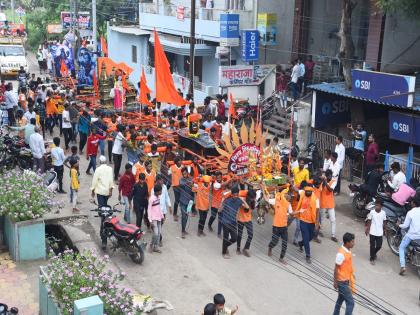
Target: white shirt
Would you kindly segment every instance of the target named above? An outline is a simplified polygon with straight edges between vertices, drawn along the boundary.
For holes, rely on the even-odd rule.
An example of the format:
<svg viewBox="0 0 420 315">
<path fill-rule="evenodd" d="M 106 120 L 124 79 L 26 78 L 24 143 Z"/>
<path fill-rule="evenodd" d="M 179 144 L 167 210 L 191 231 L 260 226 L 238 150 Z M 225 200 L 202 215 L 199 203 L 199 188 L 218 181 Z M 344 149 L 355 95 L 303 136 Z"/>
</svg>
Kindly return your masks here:
<svg viewBox="0 0 420 315">
<path fill-rule="evenodd" d="M 51 53 L 48 53 L 47 56 L 47 67 L 48 69 L 52 69 L 52 61 L 53 57 Z"/>
<path fill-rule="evenodd" d="M 42 55 L 44 60 L 46 60 L 48 56 L 48 49 L 47 48 L 43 48 L 42 51 Z"/>
<path fill-rule="evenodd" d="M 333 174 L 333 178 L 338 178 L 341 168 L 339 163 L 338 162 L 337 160 L 335 163 L 331 162 L 329 170 L 330 168 Z"/>
<path fill-rule="evenodd" d="M 44 142 L 42 135 L 38 133 L 35 133 L 31 135 L 29 139 L 29 144 L 33 157 L 39 159 L 43 157 L 46 152 Z"/>
<path fill-rule="evenodd" d="M 27 120 L 29 124 L 31 122 L 29 121 L 33 118 L 36 119 L 36 113 L 34 111 L 31 113 L 28 111 L 26 111 L 24 115 L 24 116 Z"/>
<path fill-rule="evenodd" d="M 335 151 L 338 155 L 337 160 L 338 164 L 339 164 L 341 169 L 342 169 L 344 165 L 345 155 L 345 148 L 343 144 L 341 143 L 337 145 L 336 144 Z"/>
<path fill-rule="evenodd" d="M 18 105 L 18 101 L 16 93 L 12 90 L 8 91 L 5 91 L 4 95 L 5 99 L 5 104 L 7 109 L 12 109 L 12 108 L 17 106 Z"/>
<path fill-rule="evenodd" d="M 171 207 L 171 203 L 169 195 L 167 188 L 165 184 L 163 184 L 162 187 L 162 191 L 160 197 L 160 205 L 162 213 L 165 215 L 168 213 L 168 208 Z M 154 195 L 154 187 L 151 192 L 151 195 Z"/>
<path fill-rule="evenodd" d="M 62 166 L 64 163 L 65 157 L 63 149 L 59 147 L 56 147 L 51 150 L 51 156 L 53 161 L 53 165 L 56 166 Z"/>
<path fill-rule="evenodd" d="M 401 185 L 406 183 L 406 178 L 405 174 L 401 171 L 392 176 L 392 182 L 388 181 L 389 186 L 395 190 L 396 192 L 400 187 Z"/>
<path fill-rule="evenodd" d="M 338 252 L 336 256 L 336 264 L 340 266 L 342 265 L 345 259 L 344 255 L 342 253 Z M 342 248 L 346 251 L 344 252 L 351 253 L 350 250 L 348 250 L 343 244 Z"/>
<path fill-rule="evenodd" d="M 300 75 L 300 67 L 297 63 L 292 69 L 291 77 L 291 81 L 294 83 L 297 83 L 298 79 Z"/>
<path fill-rule="evenodd" d="M 379 213 L 374 210 L 371 210 L 367 217 L 367 220 L 371 220 L 370 231 L 370 235 L 377 236 L 383 236 L 383 227 L 384 221 L 388 220 L 387 219 L 385 211 L 381 210 Z"/>
<path fill-rule="evenodd" d="M 324 173 L 327 170 L 331 168 L 332 163 L 331 159 L 324 159 L 323 168 Z"/>
<path fill-rule="evenodd" d="M 305 74 L 305 67 L 303 63 L 302 63 L 299 65 L 300 69 L 300 77 L 303 77 Z"/>
<path fill-rule="evenodd" d="M 113 154 L 118 154 L 122 155 L 123 153 L 123 149 L 122 145 L 124 140 L 124 137 L 122 133 L 120 132 L 119 131 L 117 135 L 115 138 L 112 151 Z"/>
<path fill-rule="evenodd" d="M 291 169 L 292 169 L 299 166 L 299 164 L 298 160 L 294 160 L 296 161 L 292 161 L 291 165 Z"/>
<path fill-rule="evenodd" d="M 110 189 L 114 188 L 113 181 L 113 168 L 105 164 L 103 164 L 96 168 L 96 169 L 93 176 L 91 190 L 92 190 L 97 194 L 99 194 L 105 196 L 109 196 Z"/>
<path fill-rule="evenodd" d="M 72 128 L 72 126 L 70 120 L 70 114 L 68 110 L 64 110 L 62 114 L 62 128 L 67 129 L 65 128 L 69 129 L 67 128 Z"/>
<path fill-rule="evenodd" d="M 207 121 L 207 120 L 203 122 L 202 125 L 207 129 L 211 129 L 214 125 L 216 122 L 217 121 Z"/>
<path fill-rule="evenodd" d="M 417 240 L 420 239 L 420 207 L 416 207 L 409 211 L 407 213 L 404 223 L 400 225 L 401 230 L 402 229 L 409 229 L 406 235 L 409 239 L 413 240 Z"/>
<path fill-rule="evenodd" d="M 229 137 L 230 133 L 230 123 L 226 122 L 227 123 L 222 124 L 222 134 L 224 135 L 228 135 Z"/>
</svg>

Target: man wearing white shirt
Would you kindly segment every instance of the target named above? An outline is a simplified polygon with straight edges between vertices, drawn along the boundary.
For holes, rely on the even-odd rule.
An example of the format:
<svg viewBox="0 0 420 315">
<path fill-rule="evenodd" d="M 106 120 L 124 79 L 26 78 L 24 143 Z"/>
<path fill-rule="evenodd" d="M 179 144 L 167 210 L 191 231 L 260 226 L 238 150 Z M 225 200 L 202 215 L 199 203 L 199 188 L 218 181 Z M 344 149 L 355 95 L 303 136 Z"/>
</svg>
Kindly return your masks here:
<svg viewBox="0 0 420 315">
<path fill-rule="evenodd" d="M 393 162 L 390 167 L 392 171 L 391 174 L 391 181 L 388 180 L 388 184 L 394 191 L 394 192 L 398 191 L 401 185 L 406 183 L 406 178 L 405 174 L 401 171 L 401 167 L 399 162 Z"/>
<path fill-rule="evenodd" d="M 44 173 L 45 169 L 45 164 L 44 155 L 46 152 L 43 136 L 40 133 L 41 129 L 37 125 L 35 128 L 35 133 L 30 136 L 29 141 L 29 145 L 33 156 L 34 168 L 35 172 L 37 172 Z"/>
<path fill-rule="evenodd" d="M 162 189 L 162 191 L 160 195 L 160 207 L 165 219 L 169 210 L 170 214 L 172 214 L 172 208 L 170 199 L 167 187 L 164 183 L 164 179 L 159 173 L 156 178 L 156 184 L 157 184 L 161 185 Z M 160 235 L 159 245 L 161 248 L 163 244 L 162 241 L 162 232 Z M 154 187 L 151 192 L 151 195 L 154 195 Z M 165 220 L 163 220 L 162 222 L 162 226 L 163 224 Z"/>
<path fill-rule="evenodd" d="M 53 137 L 53 142 L 55 146 L 51 151 L 51 155 L 55 173 L 56 171 L 58 182 L 58 192 L 63 194 L 66 193 L 63 189 L 63 180 L 64 166 L 64 162 L 66 158 L 63 150 L 60 146 L 60 138 L 58 137 Z"/>
<path fill-rule="evenodd" d="M 294 100 L 296 100 L 298 97 L 298 80 L 300 76 L 301 70 L 301 69 L 297 61 L 298 60 L 292 62 L 293 66 L 291 76 L 291 81 L 292 95 Z"/>
<path fill-rule="evenodd" d="M 413 240 L 420 240 L 420 198 L 416 196 L 412 202 L 413 208 L 409 211 L 407 213 L 404 223 L 399 225 L 401 230 L 408 229 L 408 232 L 404 236 L 400 244 L 399 251 L 399 256 L 401 269 L 400 270 L 400 275 L 404 274 L 406 270 L 405 265 L 405 250 Z"/>
<path fill-rule="evenodd" d="M 24 116 L 28 122 L 31 121 L 32 118 L 36 119 L 36 114 L 34 110 L 34 107 L 32 103 L 31 103 L 29 104 L 28 105 L 28 109 L 25 113 Z"/>
<path fill-rule="evenodd" d="M 324 154 L 324 159 L 322 171 L 324 173 L 329 169 L 331 169 L 332 162 L 331 159 L 331 150 L 327 149 Z"/>
<path fill-rule="evenodd" d="M 300 60 L 302 59 L 298 59 L 299 71 L 300 69 L 298 80 L 298 88 L 299 88 L 298 92 L 301 93 L 303 92 L 304 77 L 305 73 L 305 68 L 304 63 Z"/>
<path fill-rule="evenodd" d="M 62 129 L 64 137 L 65 143 L 65 147 L 66 151 L 69 150 L 69 144 L 73 136 L 72 135 L 72 127 L 70 118 L 69 105 L 67 102 L 64 107 L 66 107 L 65 108 L 62 114 Z"/>
<path fill-rule="evenodd" d="M 117 128 L 118 129 L 118 133 L 114 140 L 113 148 L 112 150 L 114 166 L 114 181 L 118 181 L 122 158 L 123 152 L 123 145 L 126 141 L 122 132 L 124 131 L 124 127 L 122 125 L 118 125 Z"/>
<path fill-rule="evenodd" d="M 338 175 L 336 188 L 335 189 L 335 193 L 338 195 L 340 193 L 341 183 L 341 172 L 344 166 L 345 154 L 345 148 L 343 144 L 342 145 L 343 139 L 343 137 L 341 136 L 337 136 L 336 140 L 335 153 L 337 153 L 337 161 L 340 167 L 340 171 Z"/>
</svg>

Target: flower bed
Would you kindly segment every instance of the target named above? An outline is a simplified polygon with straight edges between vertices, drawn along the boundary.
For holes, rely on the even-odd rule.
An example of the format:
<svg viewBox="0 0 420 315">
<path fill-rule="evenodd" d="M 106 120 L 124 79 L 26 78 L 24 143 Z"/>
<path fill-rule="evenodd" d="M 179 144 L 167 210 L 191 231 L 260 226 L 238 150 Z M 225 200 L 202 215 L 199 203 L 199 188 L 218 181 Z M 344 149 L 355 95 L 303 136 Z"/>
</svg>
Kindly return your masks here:
<svg viewBox="0 0 420 315">
<path fill-rule="evenodd" d="M 91 251 L 86 251 L 82 253 L 77 253 L 67 249 L 64 253 L 51 257 L 49 263 L 44 269 L 44 273 L 40 275 L 42 283 L 46 285 L 49 294 L 57 304 L 59 310 L 62 315 L 69 315 L 73 314 L 73 307 L 74 301 L 96 295 L 103 301 L 105 314 L 110 315 L 130 314 L 133 315 L 141 314 L 140 310 L 134 309 L 132 295 L 130 290 L 122 286 L 121 283 L 125 276 L 123 273 L 118 273 L 107 268 L 109 257 L 102 257 Z"/>
</svg>

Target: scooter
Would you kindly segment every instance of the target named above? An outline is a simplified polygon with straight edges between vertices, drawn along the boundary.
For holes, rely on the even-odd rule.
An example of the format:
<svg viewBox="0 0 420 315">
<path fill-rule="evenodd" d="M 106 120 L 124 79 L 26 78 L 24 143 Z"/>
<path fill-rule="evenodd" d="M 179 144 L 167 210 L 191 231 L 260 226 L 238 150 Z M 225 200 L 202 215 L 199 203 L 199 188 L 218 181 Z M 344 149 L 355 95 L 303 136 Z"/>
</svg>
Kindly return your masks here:
<svg viewBox="0 0 420 315">
<path fill-rule="evenodd" d="M 3 303 L 0 303 L 0 315 L 18 315 L 18 308 L 14 307 L 10 308 L 10 311 L 7 305 Z"/>
<path fill-rule="evenodd" d="M 399 225 L 405 218 L 405 214 L 404 216 L 394 217 L 387 217 L 387 227 L 386 225 L 387 233 L 387 241 L 388 245 L 391 250 L 395 255 L 399 255 L 399 247 L 405 233 L 400 229 Z M 420 277 L 420 240 L 413 240 L 407 248 L 406 251 L 406 261 L 410 263 L 416 267 L 418 276 Z"/>
<path fill-rule="evenodd" d="M 112 207 L 107 205 L 99 207 L 96 209 L 90 210 L 99 214 L 94 216 L 101 218 L 100 234 L 102 242 L 102 249 L 106 250 L 108 238 L 111 244 L 109 249 L 114 253 L 118 250 L 129 256 L 132 261 L 137 264 L 141 264 L 144 260 L 144 253 L 147 243 L 142 240 L 144 233 L 140 228 L 133 224 L 129 224 L 121 223 L 118 218 L 113 214 L 116 212 L 123 212 L 116 209 L 117 204 Z"/>
</svg>

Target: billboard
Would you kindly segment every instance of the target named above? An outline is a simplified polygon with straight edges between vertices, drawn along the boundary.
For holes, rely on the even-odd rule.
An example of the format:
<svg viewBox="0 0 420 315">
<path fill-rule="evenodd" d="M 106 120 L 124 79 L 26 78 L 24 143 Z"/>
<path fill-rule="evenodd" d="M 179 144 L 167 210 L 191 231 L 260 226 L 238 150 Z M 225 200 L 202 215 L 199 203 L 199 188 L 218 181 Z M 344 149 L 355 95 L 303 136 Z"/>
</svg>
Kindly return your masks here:
<svg viewBox="0 0 420 315">
<path fill-rule="evenodd" d="M 392 139 L 401 141 L 409 143 L 413 143 L 414 129 L 414 120 L 412 115 L 404 114 L 404 113 L 389 111 L 389 138 Z"/>
<path fill-rule="evenodd" d="M 79 12 L 78 14 L 78 18 L 76 19 L 73 15 L 73 24 L 75 25 L 77 24 L 79 29 L 90 29 L 91 25 L 90 12 Z M 72 12 L 62 11 L 61 14 L 61 22 L 63 29 L 70 29 L 72 25 Z"/>
<path fill-rule="evenodd" d="M 241 59 L 246 62 L 258 60 L 259 56 L 259 34 L 258 30 L 245 30 L 241 31 Z"/>
<path fill-rule="evenodd" d="M 383 103 L 405 107 L 412 107 L 414 99 L 415 81 L 416 81 L 414 76 L 408 76 L 356 69 L 352 69 L 352 95 L 354 96 L 376 101 Z"/>
<path fill-rule="evenodd" d="M 239 14 L 220 14 L 220 46 L 239 46 Z"/>
<path fill-rule="evenodd" d="M 94 82 L 94 74 L 96 70 L 96 55 L 94 54 L 88 49 L 84 47 L 80 47 L 78 51 L 77 58 L 79 67 L 78 72 L 78 84 L 77 88 L 79 93 L 83 94 L 84 93 L 88 93 L 92 92 Z"/>
<path fill-rule="evenodd" d="M 223 66 L 219 67 L 219 86 L 222 87 L 235 86 L 256 85 L 260 85 L 267 76 L 275 70 L 276 65 L 237 65 L 235 66 Z"/>
<path fill-rule="evenodd" d="M 312 128 L 321 128 L 342 123 L 351 122 L 350 100 L 346 98 L 333 94 L 325 93 L 317 91 L 313 91 L 313 95 Z"/>
<path fill-rule="evenodd" d="M 65 44 L 58 44 L 50 46 L 50 51 L 53 57 L 54 71 L 55 76 L 57 77 L 61 77 L 61 63 L 63 60 L 65 64 L 70 73 L 73 73 L 75 69 L 74 65 L 74 61 L 72 49 L 68 46 Z"/>
<path fill-rule="evenodd" d="M 260 37 L 260 41 L 263 46 L 274 45 L 278 44 L 277 43 L 277 14 L 275 13 L 259 13 L 257 19 L 257 28 L 259 32 Z"/>
</svg>

